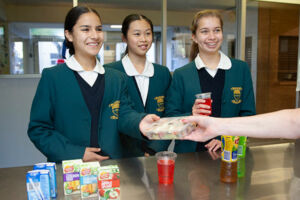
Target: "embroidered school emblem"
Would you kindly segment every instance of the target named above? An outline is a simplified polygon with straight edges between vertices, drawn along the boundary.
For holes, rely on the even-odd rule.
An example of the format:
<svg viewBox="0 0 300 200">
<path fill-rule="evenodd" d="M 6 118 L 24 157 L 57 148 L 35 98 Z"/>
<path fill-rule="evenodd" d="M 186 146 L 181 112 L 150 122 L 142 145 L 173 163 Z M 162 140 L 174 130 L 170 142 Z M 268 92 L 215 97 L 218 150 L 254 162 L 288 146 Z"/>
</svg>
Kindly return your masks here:
<svg viewBox="0 0 300 200">
<path fill-rule="evenodd" d="M 242 99 L 241 101 L 241 92 L 242 88 L 240 87 L 232 87 L 231 90 L 233 91 L 233 95 L 234 99 L 232 101 L 233 104 L 237 104 L 241 103 Z"/>
<path fill-rule="evenodd" d="M 114 102 L 110 104 L 109 103 L 109 107 L 113 108 L 112 109 L 113 116 L 109 117 L 112 119 L 118 119 L 119 117 L 119 115 L 120 101 L 118 100 Z"/>
<path fill-rule="evenodd" d="M 156 100 L 157 104 L 157 109 L 155 109 L 159 112 L 163 112 L 165 110 L 164 103 L 164 98 L 166 97 L 162 96 L 158 96 L 154 98 Z"/>
</svg>

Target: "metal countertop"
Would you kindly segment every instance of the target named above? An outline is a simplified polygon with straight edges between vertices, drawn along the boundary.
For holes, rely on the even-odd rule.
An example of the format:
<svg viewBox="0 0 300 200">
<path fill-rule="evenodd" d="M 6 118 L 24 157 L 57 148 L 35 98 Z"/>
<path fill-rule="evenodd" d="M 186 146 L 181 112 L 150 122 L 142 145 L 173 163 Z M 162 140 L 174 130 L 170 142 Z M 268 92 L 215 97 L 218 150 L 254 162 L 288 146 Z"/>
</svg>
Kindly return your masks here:
<svg viewBox="0 0 300 200">
<path fill-rule="evenodd" d="M 196 200 L 213 199 L 211 200 L 240 199 L 276 199 L 280 200 L 291 199 L 300 199 L 300 160 L 297 155 L 300 151 L 300 140 L 293 143 L 288 143 L 251 147 L 247 149 L 245 161 L 245 176 L 239 179 L 237 183 L 231 184 L 227 184 L 220 182 L 220 166 L 221 160 L 218 153 L 201 152 L 195 153 L 178 154 L 175 165 L 174 184 L 166 186 L 158 184 L 157 169 L 155 157 L 144 157 L 103 161 L 101 165 L 117 164 L 120 168 L 121 184 L 121 200 L 181 200 L 187 199 Z M 26 167 L 0 168 L 0 191 L 1 199 L 9 199 L 16 200 L 27 199 L 26 184 L 26 172 L 32 170 L 32 166 L 24 166 Z M 57 179 L 58 195 L 57 199 L 81 199 L 79 195 L 64 196 L 63 192 L 62 173 L 61 165 L 57 165 Z"/>
</svg>

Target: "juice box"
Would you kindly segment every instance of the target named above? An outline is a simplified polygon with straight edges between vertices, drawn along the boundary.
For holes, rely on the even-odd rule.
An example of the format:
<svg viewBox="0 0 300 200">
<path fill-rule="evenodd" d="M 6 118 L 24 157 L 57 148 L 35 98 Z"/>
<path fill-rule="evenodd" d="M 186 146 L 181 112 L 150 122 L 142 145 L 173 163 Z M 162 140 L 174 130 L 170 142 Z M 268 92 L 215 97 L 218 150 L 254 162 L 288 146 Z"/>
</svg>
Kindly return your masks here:
<svg viewBox="0 0 300 200">
<path fill-rule="evenodd" d="M 68 160 L 62 161 L 63 173 L 64 189 L 64 193 L 65 195 L 78 194 L 80 193 L 80 165 L 82 162 L 82 160 L 81 159 L 77 159 L 75 160 Z"/>
<path fill-rule="evenodd" d="M 100 166 L 99 162 L 85 162 L 80 165 L 80 179 L 81 197 L 83 198 L 92 197 L 96 197 L 98 196 L 98 192 L 97 179 L 99 171 Z"/>
<path fill-rule="evenodd" d="M 57 194 L 57 190 L 56 177 L 56 164 L 53 162 L 49 162 L 47 163 L 38 163 L 33 166 L 33 169 L 36 170 L 42 169 L 49 170 L 50 174 L 50 188 L 51 196 L 52 198 L 56 198 Z"/>
<path fill-rule="evenodd" d="M 237 153 L 239 141 L 239 136 L 234 136 L 222 135 L 221 138 L 221 144 L 222 152 L 221 157 L 222 155 L 222 160 L 226 162 L 236 162 L 237 160 Z"/>
<path fill-rule="evenodd" d="M 49 170 L 31 170 L 33 171 L 28 171 L 26 175 L 26 182 L 27 190 L 28 200 L 49 200 L 51 199 L 50 194 L 50 174 Z"/>
<path fill-rule="evenodd" d="M 120 176 L 119 169 L 117 165 L 110 165 L 108 166 L 100 167 L 100 169 L 98 177 L 98 181 L 99 197 L 100 200 L 120 200 Z"/>
</svg>

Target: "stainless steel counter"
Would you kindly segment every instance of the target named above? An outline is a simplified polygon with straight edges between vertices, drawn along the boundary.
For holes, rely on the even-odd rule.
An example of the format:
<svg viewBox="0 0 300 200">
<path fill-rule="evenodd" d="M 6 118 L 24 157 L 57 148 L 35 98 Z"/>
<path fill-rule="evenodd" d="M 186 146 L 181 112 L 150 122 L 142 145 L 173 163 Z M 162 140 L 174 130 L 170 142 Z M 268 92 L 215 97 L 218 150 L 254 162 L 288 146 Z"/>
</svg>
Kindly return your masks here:
<svg viewBox="0 0 300 200">
<path fill-rule="evenodd" d="M 157 199 L 161 200 L 208 199 L 216 200 L 221 199 L 266 199 L 271 200 L 300 199 L 300 159 L 296 159 L 300 153 L 300 140 L 295 143 L 289 143 L 252 147 L 247 150 L 245 162 L 246 171 L 244 178 L 240 178 L 236 184 L 227 184 L 221 183 L 219 178 L 220 168 L 220 160 L 219 155 L 206 152 L 200 153 L 196 153 L 178 154 L 175 167 L 174 185 L 166 186 L 158 184 L 156 161 L 154 157 L 128 159 L 110 160 L 100 163 L 104 165 L 116 164 L 120 167 L 121 183 L 121 200 L 150 200 Z M 26 186 L 26 172 L 32 169 L 32 165 L 27 167 L 5 168 L 0 169 L 0 197 L 5 200 L 10 199 L 14 200 L 27 199 Z M 62 172 L 61 165 L 58 165 L 57 175 L 58 199 L 80 199 L 80 196 L 64 196 L 62 182 Z"/>
</svg>

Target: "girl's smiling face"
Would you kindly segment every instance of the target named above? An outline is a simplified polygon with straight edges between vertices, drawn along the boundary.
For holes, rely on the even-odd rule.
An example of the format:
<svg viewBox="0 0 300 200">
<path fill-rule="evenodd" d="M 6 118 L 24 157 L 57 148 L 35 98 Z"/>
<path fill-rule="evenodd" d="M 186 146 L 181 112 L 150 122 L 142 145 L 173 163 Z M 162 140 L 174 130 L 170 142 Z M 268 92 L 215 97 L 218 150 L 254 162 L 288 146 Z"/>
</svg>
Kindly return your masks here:
<svg viewBox="0 0 300 200">
<path fill-rule="evenodd" d="M 84 58 L 93 57 L 97 55 L 101 48 L 103 43 L 103 37 L 102 24 L 100 19 L 96 14 L 92 12 L 88 12 L 81 15 L 78 19 L 71 32 L 67 30 L 65 32 L 66 37 L 70 43 L 71 42 L 72 42 L 75 50 L 75 57 L 81 59 L 79 58 Z"/>
<path fill-rule="evenodd" d="M 130 23 L 126 38 L 123 37 L 123 40 L 127 43 L 128 47 L 128 53 L 130 54 L 134 54 L 138 56 L 145 56 L 147 52 L 150 48 L 152 44 L 153 36 L 150 24 L 145 20 L 141 19 L 142 20 L 136 20 Z"/>
<path fill-rule="evenodd" d="M 198 26 L 196 32 L 196 34 L 193 34 L 192 37 L 193 41 L 198 44 L 199 52 L 199 53 L 212 54 L 217 53 L 221 46 L 223 39 L 223 34 L 220 20 L 216 17 L 212 17 L 208 16 L 210 17 L 202 17 L 198 22 Z"/>
</svg>

